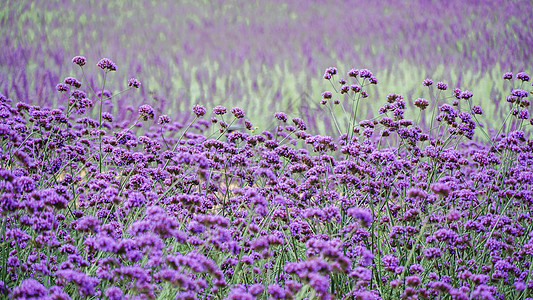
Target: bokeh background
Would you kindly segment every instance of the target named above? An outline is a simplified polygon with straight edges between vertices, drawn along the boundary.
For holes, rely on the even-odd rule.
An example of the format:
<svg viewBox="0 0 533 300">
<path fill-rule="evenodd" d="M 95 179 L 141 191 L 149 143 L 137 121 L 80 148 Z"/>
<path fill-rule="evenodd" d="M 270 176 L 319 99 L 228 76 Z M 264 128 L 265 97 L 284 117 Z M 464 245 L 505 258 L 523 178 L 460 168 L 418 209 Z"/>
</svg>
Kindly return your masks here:
<svg viewBox="0 0 533 300">
<path fill-rule="evenodd" d="M 138 105 L 145 103 L 153 105 L 159 113 L 165 113 L 176 119 L 188 119 L 193 104 L 203 104 L 209 109 L 216 105 L 239 106 L 245 109 L 248 118 L 261 128 L 272 126 L 272 112 L 281 111 L 303 118 L 315 132 L 328 132 L 331 127 L 324 108 L 319 105 L 321 92 L 332 87 L 321 77 L 327 67 L 336 66 L 343 75 L 352 68 L 369 68 L 380 81 L 363 104 L 363 114 L 372 115 L 385 100 L 387 94 L 394 92 L 403 95 L 409 103 L 428 92 L 420 84 L 427 77 L 448 83 L 450 87 L 460 87 L 474 92 L 474 102 L 484 107 L 486 123 L 496 122 L 509 111 L 503 99 L 508 91 L 501 78 L 503 72 L 531 71 L 533 64 L 533 1 L 372 1 L 225 1 L 121 1 L 9 1 L 0 3 L 0 92 L 16 101 L 49 106 L 61 105 L 64 100 L 54 89 L 67 76 L 82 77 L 79 67 L 71 63 L 72 56 L 83 55 L 89 60 L 85 70 L 92 85 L 96 88 L 102 83 L 102 72 L 95 65 L 101 57 L 108 57 L 117 64 L 119 70 L 109 76 L 105 88 L 116 94 L 125 87 L 128 79 L 134 76 L 143 82 L 140 92 L 125 93 L 106 103 L 106 109 L 120 119 L 128 119 Z"/>
</svg>

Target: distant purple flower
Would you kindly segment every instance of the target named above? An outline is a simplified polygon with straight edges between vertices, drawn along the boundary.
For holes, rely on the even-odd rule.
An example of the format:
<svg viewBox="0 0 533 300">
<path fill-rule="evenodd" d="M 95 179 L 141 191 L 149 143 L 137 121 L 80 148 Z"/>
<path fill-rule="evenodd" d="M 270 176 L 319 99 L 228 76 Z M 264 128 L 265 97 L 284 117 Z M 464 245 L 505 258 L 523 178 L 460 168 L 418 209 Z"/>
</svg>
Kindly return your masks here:
<svg viewBox="0 0 533 300">
<path fill-rule="evenodd" d="M 155 117 L 155 113 L 154 109 L 150 106 L 146 104 L 143 105 L 142 105 L 138 108 L 138 112 L 141 118 L 145 121 L 153 119 Z"/>
<path fill-rule="evenodd" d="M 264 291 L 264 289 L 265 289 L 263 284 L 254 284 L 248 287 L 248 291 L 253 295 L 256 296 Z"/>
<path fill-rule="evenodd" d="M 530 76 L 526 73 L 524 72 L 520 72 L 516 74 L 516 78 L 521 80 L 524 81 L 528 81 L 530 80 Z"/>
<path fill-rule="evenodd" d="M 359 72 L 359 76 L 363 78 L 371 78 L 373 75 L 371 71 L 367 69 L 360 69 Z"/>
<path fill-rule="evenodd" d="M 171 121 L 169 116 L 167 115 L 161 115 L 158 119 L 158 124 L 162 125 L 170 123 L 170 121 Z"/>
<path fill-rule="evenodd" d="M 194 114 L 198 117 L 200 117 L 204 116 L 207 112 L 207 111 L 204 106 L 196 104 L 194 104 L 192 109 Z"/>
<path fill-rule="evenodd" d="M 433 84 L 433 80 L 432 80 L 428 78 L 424 80 L 423 83 L 424 86 L 431 86 Z"/>
<path fill-rule="evenodd" d="M 513 89 L 511 93 L 511 95 L 515 96 L 519 98 L 523 98 L 528 96 L 528 92 L 522 89 Z"/>
<path fill-rule="evenodd" d="M 369 79 L 370 84 L 376 84 L 378 83 L 378 79 L 374 76 L 371 76 Z"/>
<path fill-rule="evenodd" d="M 111 71 L 116 71 L 116 66 L 114 62 L 107 58 L 102 58 L 97 64 L 97 66 L 104 70 Z"/>
<path fill-rule="evenodd" d="M 213 113 L 217 115 L 222 115 L 226 114 L 227 110 L 226 107 L 222 106 L 218 105 L 220 106 L 215 106 L 213 109 Z"/>
<path fill-rule="evenodd" d="M 350 77 L 357 77 L 359 74 L 359 70 L 357 69 L 352 69 L 346 74 Z"/>
<path fill-rule="evenodd" d="M 473 98 L 473 93 L 471 91 L 465 90 L 466 91 L 462 91 L 460 95 L 461 98 L 466 100 L 471 98 L 472 96 Z"/>
<path fill-rule="evenodd" d="M 407 276 L 406 279 L 406 283 L 408 286 L 412 286 L 414 287 L 418 286 L 421 282 L 421 280 L 419 276 L 415 275 L 411 276 Z"/>
<path fill-rule="evenodd" d="M 60 83 L 56 85 L 56 90 L 59 92 L 64 92 L 68 91 L 69 87 L 67 84 L 63 83 Z"/>
<path fill-rule="evenodd" d="M 15 299 L 43 299 L 48 293 L 46 287 L 38 281 L 32 278 L 29 278 L 22 281 L 19 287 L 14 288 L 11 296 Z"/>
<path fill-rule="evenodd" d="M 81 82 L 76 79 L 77 78 L 71 77 L 67 77 L 64 79 L 64 83 L 68 85 L 75 86 L 73 87 L 80 88 L 81 86 Z"/>
<path fill-rule="evenodd" d="M 141 82 L 135 78 L 130 78 L 128 81 L 128 86 L 130 87 L 139 88 L 141 86 Z"/>
<path fill-rule="evenodd" d="M 503 74 L 502 78 L 506 80 L 511 80 L 513 78 L 513 74 L 511 72 L 507 72 Z"/>
<path fill-rule="evenodd" d="M 105 295 L 111 300 L 119 300 L 123 299 L 123 294 L 122 290 L 118 287 L 114 286 L 112 286 L 106 289 Z"/>
<path fill-rule="evenodd" d="M 382 261 L 384 269 L 391 272 L 394 272 L 399 263 L 399 260 L 395 255 L 389 254 L 382 257 Z"/>
<path fill-rule="evenodd" d="M 83 56 L 75 56 L 72 60 L 72 62 L 80 66 L 81 67 L 85 65 L 86 63 L 86 58 Z"/>
<path fill-rule="evenodd" d="M 322 98 L 325 99 L 331 99 L 333 95 L 332 92 L 328 91 L 326 91 L 322 93 Z"/>
<path fill-rule="evenodd" d="M 446 83 L 442 82 L 437 82 L 436 85 L 437 89 L 442 90 L 447 90 L 448 86 Z"/>
<path fill-rule="evenodd" d="M 293 118 L 292 120 L 296 127 L 300 130 L 305 131 L 307 128 L 306 124 L 304 122 L 301 118 Z"/>
<path fill-rule="evenodd" d="M 421 98 L 417 98 L 414 102 L 414 105 L 423 110 L 429 106 L 429 101 L 425 99 Z"/>
<path fill-rule="evenodd" d="M 476 105 L 472 106 L 472 114 L 481 115 L 483 114 L 483 112 L 480 106 Z"/>
<path fill-rule="evenodd" d="M 282 287 L 277 284 L 270 284 L 269 286 L 268 284 L 267 292 L 275 299 L 284 299 L 286 296 L 286 292 Z"/>
<path fill-rule="evenodd" d="M 347 210 L 348 215 L 360 220 L 361 224 L 365 227 L 370 227 L 373 221 L 373 217 L 371 212 L 370 210 L 357 207 L 354 207 Z"/>
<path fill-rule="evenodd" d="M 518 119 L 525 120 L 529 119 L 529 112 L 527 108 L 523 108 L 519 110 L 516 116 L 517 116 Z"/>
<path fill-rule="evenodd" d="M 244 118 L 245 114 L 243 110 L 239 107 L 235 107 L 233 108 L 232 109 L 232 113 L 237 119 L 241 119 Z"/>
<path fill-rule="evenodd" d="M 286 114 L 282 112 L 276 112 L 275 114 L 274 112 L 274 117 L 280 121 L 284 122 L 288 121 L 286 120 L 288 119 Z"/>
<path fill-rule="evenodd" d="M 440 195 L 444 197 L 448 196 L 449 192 L 450 192 L 450 188 L 447 184 L 443 183 L 434 183 L 433 185 L 432 183 L 431 189 L 434 193 Z"/>
<path fill-rule="evenodd" d="M 328 80 L 332 78 L 333 75 L 337 74 L 337 69 L 333 67 L 328 67 L 330 68 L 327 68 L 325 72 L 323 77 Z"/>
</svg>

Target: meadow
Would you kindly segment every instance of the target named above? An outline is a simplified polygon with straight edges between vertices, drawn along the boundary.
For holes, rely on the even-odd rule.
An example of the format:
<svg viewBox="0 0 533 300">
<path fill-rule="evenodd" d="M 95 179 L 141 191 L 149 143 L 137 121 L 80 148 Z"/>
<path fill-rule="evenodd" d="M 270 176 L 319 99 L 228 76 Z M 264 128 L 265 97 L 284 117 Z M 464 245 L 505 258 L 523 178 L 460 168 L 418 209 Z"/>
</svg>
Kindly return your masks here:
<svg viewBox="0 0 533 300">
<path fill-rule="evenodd" d="M 131 3 L 120 1 L 8 1 L 0 6 L 2 45 L 0 56 L 0 298 L 18 299 L 533 299 L 533 140 L 530 135 L 533 121 L 530 103 L 533 32 L 532 3 L 528 1 L 417 2 L 399 1 L 372 4 L 356 1 L 192 1 L 162 2 L 145 0 Z"/>
</svg>

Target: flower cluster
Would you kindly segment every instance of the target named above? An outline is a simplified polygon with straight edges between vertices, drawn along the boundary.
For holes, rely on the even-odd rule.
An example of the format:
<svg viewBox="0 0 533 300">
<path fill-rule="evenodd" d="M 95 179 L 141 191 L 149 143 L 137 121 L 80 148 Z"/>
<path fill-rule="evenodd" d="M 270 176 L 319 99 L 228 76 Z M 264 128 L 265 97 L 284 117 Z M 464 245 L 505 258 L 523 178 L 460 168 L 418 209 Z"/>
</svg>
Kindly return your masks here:
<svg viewBox="0 0 533 300">
<path fill-rule="evenodd" d="M 110 112 L 100 112 L 100 122 L 84 114 L 91 108 L 89 96 L 76 87 L 78 80 L 67 79 L 68 106 L 54 109 L 18 102 L 0 95 L 0 212 L 3 227 L 0 233 L 0 296 L 16 299 L 67 299 L 71 298 L 148 299 L 171 297 L 179 299 L 227 298 L 232 299 L 292 299 L 313 296 L 323 299 L 495 299 L 510 298 L 525 299 L 533 288 L 531 273 L 533 254 L 532 212 L 533 198 L 533 142 L 529 137 L 524 104 L 530 94 L 510 89 L 516 101 L 508 103 L 511 126 L 505 126 L 486 141 L 476 139 L 480 131 L 488 135 L 477 119 L 483 115 L 472 92 L 457 90 L 438 98 L 424 96 L 413 101 L 416 113 L 432 119 L 432 127 L 406 117 L 409 104 L 400 94 L 388 94 L 375 117 L 361 120 L 358 114 L 349 115 L 347 124 L 338 123 L 339 137 L 312 134 L 303 118 L 275 112 L 275 129 L 255 132 L 241 107 L 234 107 L 228 120 L 226 107 L 214 106 L 211 117 L 203 105 L 195 105 L 187 122 L 171 122 L 169 115 L 156 116 L 158 111 L 145 103 L 138 108 L 138 118 L 132 123 L 117 122 Z M 338 91 L 357 107 L 367 86 L 379 83 L 368 69 L 352 69 L 347 77 L 352 83 L 340 78 Z M 329 67 L 323 76 L 331 80 L 339 71 Z M 436 87 L 444 94 L 446 84 L 437 82 Z M 426 79 L 423 85 L 432 90 L 432 80 Z M 326 92 L 321 99 L 331 99 L 333 92 Z"/>
</svg>

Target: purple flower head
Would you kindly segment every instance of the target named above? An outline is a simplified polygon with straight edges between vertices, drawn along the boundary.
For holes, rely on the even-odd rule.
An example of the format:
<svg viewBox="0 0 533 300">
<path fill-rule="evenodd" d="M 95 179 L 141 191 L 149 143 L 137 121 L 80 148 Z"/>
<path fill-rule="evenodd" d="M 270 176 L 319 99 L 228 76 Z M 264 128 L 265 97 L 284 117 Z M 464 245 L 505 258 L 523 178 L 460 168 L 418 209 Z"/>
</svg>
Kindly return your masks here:
<svg viewBox="0 0 533 300">
<path fill-rule="evenodd" d="M 43 299 L 48 293 L 46 287 L 38 281 L 32 278 L 22 280 L 22 283 L 17 287 L 13 289 L 12 295 L 13 299 Z"/>
<path fill-rule="evenodd" d="M 371 212 L 370 210 L 357 207 L 353 207 L 353 208 L 348 209 L 347 213 L 351 216 L 355 218 L 360 220 L 361 224 L 365 227 L 370 227 L 373 221 L 373 217 Z"/>
<path fill-rule="evenodd" d="M 273 284 L 268 285 L 267 292 L 275 299 L 284 299 L 286 296 L 286 292 L 282 287 L 275 283 Z"/>
<path fill-rule="evenodd" d="M 305 131 L 307 128 L 306 124 L 304 122 L 301 118 L 293 118 L 292 120 L 296 127 L 300 130 Z"/>
<path fill-rule="evenodd" d="M 382 257 L 382 262 L 385 270 L 392 272 L 394 272 L 399 263 L 399 260 L 395 255 L 389 254 Z"/>
<path fill-rule="evenodd" d="M 428 86 L 428 87 L 432 85 L 433 84 L 433 80 L 432 80 L 428 78 L 424 80 L 423 83 L 424 86 Z"/>
<path fill-rule="evenodd" d="M 102 58 L 97 64 L 97 66 L 104 70 L 109 71 L 116 71 L 116 66 L 114 62 L 107 58 Z"/>
<path fill-rule="evenodd" d="M 145 121 L 153 119 L 155 117 L 155 113 L 154 109 L 150 106 L 146 104 L 143 105 L 142 105 L 138 108 L 138 112 L 141 118 Z"/>
<path fill-rule="evenodd" d="M 326 91 L 322 93 L 322 98 L 325 99 L 331 99 L 333 95 L 332 92 L 328 91 Z"/>
<path fill-rule="evenodd" d="M 450 188 L 447 184 L 443 183 L 435 183 L 431 185 L 431 189 L 435 194 L 440 195 L 444 197 L 448 196 L 449 192 L 450 192 Z"/>
<path fill-rule="evenodd" d="M 130 78 L 128 81 L 128 86 L 130 87 L 139 88 L 141 86 L 141 82 L 135 78 Z"/>
<path fill-rule="evenodd" d="M 530 80 L 530 76 L 526 73 L 524 72 L 520 72 L 516 74 L 516 78 L 521 80 L 524 81 L 528 81 Z"/>
<path fill-rule="evenodd" d="M 522 89 L 513 89 L 511 93 L 512 96 L 515 96 L 519 98 L 523 98 L 528 96 L 528 92 Z"/>
<path fill-rule="evenodd" d="M 76 79 L 77 78 L 71 77 L 67 77 L 64 79 L 64 83 L 68 85 L 73 86 L 77 88 L 80 88 L 81 86 L 81 82 Z"/>
<path fill-rule="evenodd" d="M 503 74 L 502 78 L 506 80 L 511 80 L 513 78 L 513 74 L 511 72 L 507 72 Z"/>
<path fill-rule="evenodd" d="M 256 296 L 262 293 L 264 290 L 265 289 L 263 284 L 259 284 L 260 283 L 256 284 L 252 284 L 252 285 L 248 287 L 248 291 L 253 295 Z"/>
<path fill-rule="evenodd" d="M 56 90 L 59 92 L 64 92 L 68 91 L 69 87 L 67 84 L 63 83 L 60 83 L 56 85 Z"/>
<path fill-rule="evenodd" d="M 482 115 L 483 113 L 483 112 L 480 106 L 476 105 L 475 105 L 473 106 L 472 107 L 472 114 L 478 115 Z"/>
<path fill-rule="evenodd" d="M 350 77 L 357 77 L 359 74 L 359 70 L 357 69 L 352 69 L 346 74 Z"/>
<path fill-rule="evenodd" d="M 371 71 L 367 69 L 363 69 L 359 70 L 359 76 L 363 78 L 371 78 L 373 75 Z"/>
<path fill-rule="evenodd" d="M 234 118 L 240 119 L 244 118 L 245 114 L 243 110 L 239 107 L 236 107 L 232 108 L 232 114 L 236 117 Z"/>
<path fill-rule="evenodd" d="M 86 63 L 86 58 L 83 56 L 75 56 L 72 60 L 72 62 L 80 66 L 81 67 L 85 65 Z"/>
<path fill-rule="evenodd" d="M 282 112 L 276 112 L 275 114 L 274 112 L 274 117 L 280 121 L 284 122 L 288 121 L 286 120 L 288 119 L 286 114 Z"/>
<path fill-rule="evenodd" d="M 446 83 L 442 82 L 437 82 L 436 85 L 437 89 L 442 90 L 447 90 L 448 86 Z"/>
<path fill-rule="evenodd" d="M 170 121 L 171 121 L 169 116 L 167 115 L 161 115 L 158 119 L 158 124 L 162 125 L 170 123 Z"/>
<path fill-rule="evenodd" d="M 332 78 L 330 77 L 337 74 L 337 69 L 334 67 L 330 67 L 326 69 L 325 73 L 324 78 L 328 79 Z M 329 78 L 326 78 L 326 74 L 329 75 Z"/>
<path fill-rule="evenodd" d="M 217 115 L 222 115 L 226 114 L 227 110 L 226 107 L 222 106 L 218 105 L 220 106 L 215 106 L 213 109 L 213 113 Z"/>
<path fill-rule="evenodd" d="M 414 105 L 423 110 L 429 106 L 429 101 L 425 99 L 421 98 L 417 98 L 414 102 Z"/>
<path fill-rule="evenodd" d="M 194 114 L 198 117 L 200 117 L 204 116 L 207 112 L 207 111 L 204 106 L 196 104 L 195 104 L 192 109 Z"/>
<path fill-rule="evenodd" d="M 473 92 L 466 90 L 464 91 L 462 91 L 460 95 L 461 98 L 466 100 L 471 98 L 472 96 L 473 98 Z"/>
<path fill-rule="evenodd" d="M 105 295 L 111 300 L 119 300 L 123 299 L 123 294 L 122 290 L 118 287 L 114 286 L 112 286 L 106 289 Z"/>
</svg>

